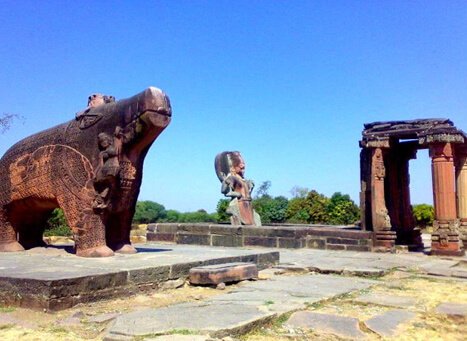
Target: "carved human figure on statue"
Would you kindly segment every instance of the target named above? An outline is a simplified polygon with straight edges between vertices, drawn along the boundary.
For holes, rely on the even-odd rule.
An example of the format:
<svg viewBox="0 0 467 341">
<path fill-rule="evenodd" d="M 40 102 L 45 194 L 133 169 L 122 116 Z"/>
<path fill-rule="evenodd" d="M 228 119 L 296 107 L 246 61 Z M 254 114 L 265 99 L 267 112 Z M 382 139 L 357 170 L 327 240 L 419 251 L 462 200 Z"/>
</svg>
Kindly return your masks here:
<svg viewBox="0 0 467 341">
<path fill-rule="evenodd" d="M 261 221 L 260 216 L 253 210 L 252 203 L 251 193 L 254 187 L 253 181 L 244 178 L 245 168 L 245 163 L 239 151 L 233 152 L 224 152 L 217 155 L 215 161 L 216 172 L 221 183 L 221 192 L 227 197 L 232 198 L 226 212 L 231 215 L 231 225 L 250 225 L 261 226 Z"/>
</svg>

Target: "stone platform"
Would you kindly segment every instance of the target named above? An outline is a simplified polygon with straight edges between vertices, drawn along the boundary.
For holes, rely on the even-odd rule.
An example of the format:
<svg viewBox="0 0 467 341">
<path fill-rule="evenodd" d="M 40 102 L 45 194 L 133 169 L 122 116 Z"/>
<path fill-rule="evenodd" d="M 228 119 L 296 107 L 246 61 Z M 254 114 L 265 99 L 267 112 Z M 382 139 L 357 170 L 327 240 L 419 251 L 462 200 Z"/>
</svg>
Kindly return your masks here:
<svg viewBox="0 0 467 341">
<path fill-rule="evenodd" d="M 59 246 L 32 249 L 24 252 L 4 253 L 0 254 L 0 304 L 48 310 L 54 311 L 69 308 L 79 303 L 91 302 L 114 297 L 125 296 L 141 291 L 159 288 L 163 283 L 171 280 L 186 279 L 190 269 L 197 266 L 236 262 L 254 262 L 260 270 L 277 263 L 279 259 L 279 253 L 269 250 L 253 250 L 228 248 L 196 247 L 185 245 L 168 245 L 146 244 L 137 246 L 139 253 L 131 255 L 118 255 L 106 258 L 82 258 L 70 253 L 70 246 Z"/>
<path fill-rule="evenodd" d="M 237 226 L 218 224 L 199 223 L 195 224 L 189 223 L 160 223 L 156 224 L 149 224 L 147 230 L 147 241 L 168 242 L 178 244 L 185 244 L 232 247 L 257 246 L 276 248 L 304 248 L 334 250 L 363 251 L 373 251 L 373 233 L 369 231 L 363 231 L 357 228 L 337 226 L 317 225 L 281 225 L 254 227 L 250 226 Z"/>
</svg>

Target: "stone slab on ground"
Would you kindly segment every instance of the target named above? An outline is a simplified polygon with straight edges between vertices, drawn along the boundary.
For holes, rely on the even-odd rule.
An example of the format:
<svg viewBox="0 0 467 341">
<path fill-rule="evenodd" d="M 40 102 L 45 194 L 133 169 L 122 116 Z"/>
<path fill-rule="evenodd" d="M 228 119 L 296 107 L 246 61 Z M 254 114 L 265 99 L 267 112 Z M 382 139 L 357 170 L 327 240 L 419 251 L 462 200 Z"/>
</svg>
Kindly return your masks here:
<svg viewBox="0 0 467 341">
<path fill-rule="evenodd" d="M 139 253 L 130 255 L 117 254 L 113 257 L 99 258 L 82 258 L 71 254 L 63 247 L 36 248 L 30 251 L 5 253 L 0 258 L 0 304 L 40 309 L 57 310 L 68 308 L 80 303 L 97 301 L 101 299 L 123 296 L 143 290 L 158 288 L 166 281 L 187 278 L 190 269 L 197 266 L 233 262 L 254 262 L 260 270 L 278 262 L 280 254 L 276 251 L 251 249 L 174 245 L 146 244 L 137 246 Z"/>
<path fill-rule="evenodd" d="M 391 307 L 400 308 L 409 308 L 414 307 L 416 303 L 416 299 L 412 297 L 402 296 L 387 295 L 382 293 L 381 294 L 373 293 L 362 295 L 352 300 L 356 303 L 372 304 Z"/>
<path fill-rule="evenodd" d="M 312 329 L 321 332 L 334 334 L 341 337 L 356 339 L 363 339 L 367 337 L 359 328 L 359 319 L 329 314 L 317 313 L 309 311 L 301 311 L 292 314 L 289 320 L 286 322 L 285 327 L 288 328 Z"/>
<path fill-rule="evenodd" d="M 178 330 L 190 331 L 194 331 L 200 334 L 208 333 L 214 337 L 221 337 L 229 335 L 236 335 L 245 333 L 249 331 L 257 325 L 269 322 L 277 315 L 274 313 L 261 311 L 258 307 L 240 304 L 222 304 L 210 302 L 202 302 L 198 303 L 185 303 L 157 309 L 148 309 L 125 314 L 117 318 L 114 324 L 110 328 L 104 339 L 105 341 L 116 340 L 123 340 L 130 337 L 141 337 L 145 335 L 174 333 Z"/>
<path fill-rule="evenodd" d="M 426 255 L 420 252 L 414 252 L 399 254 L 347 251 L 316 250 L 310 249 L 299 249 L 295 250 L 285 249 L 280 249 L 281 255 L 281 264 L 285 264 L 289 267 L 301 268 L 321 273 L 332 273 L 341 274 L 348 271 L 370 269 L 373 271 L 382 270 L 386 273 L 395 269 L 425 272 L 435 272 L 439 276 L 463 278 L 464 274 L 463 270 L 459 265 L 467 260 L 466 256 L 461 257 L 447 258 Z"/>
<path fill-rule="evenodd" d="M 467 304 L 460 303 L 456 303 L 444 302 L 446 303 L 442 303 L 436 307 L 435 311 L 438 313 L 443 314 L 450 316 L 457 317 L 466 317 L 467 315 Z"/>
<path fill-rule="evenodd" d="M 227 263 L 195 267 L 189 270 L 189 280 L 191 284 L 197 285 L 216 285 L 220 283 L 229 283 L 258 278 L 258 270 L 256 264 L 252 263 L 245 263 L 237 262 L 235 263 Z"/>
<path fill-rule="evenodd" d="M 281 314 L 299 309 L 303 309 L 315 302 L 353 291 L 365 289 L 379 282 L 360 278 L 341 277 L 330 275 L 315 275 L 309 274 L 298 276 L 278 276 L 266 281 L 244 282 L 240 283 L 239 287 L 230 292 L 212 297 L 202 302 L 175 305 L 164 308 L 146 310 L 122 315 L 117 318 L 109 329 L 106 336 L 106 340 L 125 340 L 125 338 L 140 337 L 150 334 L 166 334 L 176 329 L 189 330 L 198 334 L 208 333 L 214 337 L 239 334 L 258 326 Z"/>
<path fill-rule="evenodd" d="M 388 311 L 380 315 L 374 317 L 364 322 L 367 328 L 378 334 L 383 337 L 391 337 L 397 335 L 399 331 L 397 330 L 400 325 L 409 321 L 415 317 L 415 313 L 405 310 L 396 309 Z"/>
</svg>

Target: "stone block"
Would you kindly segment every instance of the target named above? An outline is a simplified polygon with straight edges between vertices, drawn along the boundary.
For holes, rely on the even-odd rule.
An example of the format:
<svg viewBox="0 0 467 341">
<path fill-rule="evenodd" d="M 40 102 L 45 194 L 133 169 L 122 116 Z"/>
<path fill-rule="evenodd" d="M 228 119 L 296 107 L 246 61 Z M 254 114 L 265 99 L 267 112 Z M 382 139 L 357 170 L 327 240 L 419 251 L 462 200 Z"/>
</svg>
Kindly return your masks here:
<svg viewBox="0 0 467 341">
<path fill-rule="evenodd" d="M 277 238 L 267 237 L 261 237 L 245 236 L 244 239 L 244 245 L 247 246 L 254 246 L 273 247 L 277 247 Z"/>
<path fill-rule="evenodd" d="M 168 280 L 170 272 L 170 266 L 161 266 L 159 267 L 150 268 L 144 269 L 136 269 L 128 271 L 128 281 L 138 284 L 149 283 L 162 282 Z"/>
<path fill-rule="evenodd" d="M 326 247 L 326 243 L 325 239 L 313 238 L 307 238 L 306 241 L 306 246 L 307 248 L 318 249 L 325 249 Z"/>
<path fill-rule="evenodd" d="M 219 224 L 213 224 L 209 226 L 209 230 L 211 234 L 216 235 L 242 235 L 242 227 L 240 226 L 225 225 Z"/>
<path fill-rule="evenodd" d="M 243 238 L 242 236 L 232 235 L 212 235 L 212 238 L 211 245 L 214 246 L 237 247 L 239 247 L 243 246 Z"/>
<path fill-rule="evenodd" d="M 157 230 L 157 224 L 151 223 L 147 225 L 147 231 L 150 232 L 156 232 Z"/>
<path fill-rule="evenodd" d="M 256 263 L 260 269 L 263 269 L 269 267 L 267 266 L 272 266 L 278 264 L 280 259 L 280 253 L 278 252 L 267 252 L 269 253 L 264 253 L 258 254 L 258 261 L 254 263 Z M 243 256 L 241 261 L 245 262 L 245 260 Z"/>
<path fill-rule="evenodd" d="M 180 234 L 186 232 L 192 234 L 201 234 L 208 235 L 210 232 L 210 228 L 209 224 L 179 224 L 178 230 Z"/>
<path fill-rule="evenodd" d="M 278 247 L 281 248 L 302 248 L 304 243 L 304 240 L 302 239 L 288 238 L 283 238 L 279 237 L 278 240 Z"/>
<path fill-rule="evenodd" d="M 162 233 L 173 233 L 173 234 L 177 233 L 179 224 L 177 223 L 157 223 L 155 227 L 155 231 L 153 232 Z"/>
<path fill-rule="evenodd" d="M 346 246 L 345 245 L 335 244 L 327 244 L 326 247 L 327 250 L 345 250 L 346 248 Z"/>
<path fill-rule="evenodd" d="M 178 233 L 176 237 L 176 242 L 180 244 L 209 245 L 211 244 L 211 236 L 209 235 L 205 235 L 186 233 Z"/>
<path fill-rule="evenodd" d="M 371 250 L 371 246 L 357 245 L 348 245 L 346 248 L 346 250 L 351 251 L 368 252 L 372 251 Z"/>
<path fill-rule="evenodd" d="M 172 233 L 156 233 L 148 232 L 146 236 L 148 242 L 149 241 L 153 241 L 170 242 L 175 242 L 176 236 L 176 234 Z"/>
<path fill-rule="evenodd" d="M 220 283 L 225 283 L 236 282 L 244 280 L 253 279 L 258 277 L 258 270 L 256 264 L 250 263 L 227 263 L 225 264 L 211 265 L 192 268 L 189 272 L 189 280 L 191 284 L 200 285 L 216 285 Z"/>
<path fill-rule="evenodd" d="M 335 244 L 352 245 L 358 245 L 359 241 L 357 239 L 341 238 L 330 237 L 326 240 L 328 244 Z"/>
</svg>

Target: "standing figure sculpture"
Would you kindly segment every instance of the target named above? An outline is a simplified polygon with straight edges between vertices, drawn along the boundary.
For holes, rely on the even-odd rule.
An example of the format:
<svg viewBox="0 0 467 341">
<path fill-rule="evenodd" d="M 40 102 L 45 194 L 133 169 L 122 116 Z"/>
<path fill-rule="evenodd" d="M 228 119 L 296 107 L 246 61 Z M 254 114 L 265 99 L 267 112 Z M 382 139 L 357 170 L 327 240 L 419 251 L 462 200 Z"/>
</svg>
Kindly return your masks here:
<svg viewBox="0 0 467 341">
<path fill-rule="evenodd" d="M 215 169 L 218 177 L 222 184 L 221 191 L 225 196 L 231 198 L 229 205 L 226 212 L 231 215 L 231 225 L 250 225 L 261 226 L 261 221 L 260 217 L 255 211 L 252 206 L 252 202 L 251 193 L 254 187 L 253 181 L 244 179 L 245 163 L 239 151 L 223 152 L 217 155 L 215 159 Z"/>
</svg>

